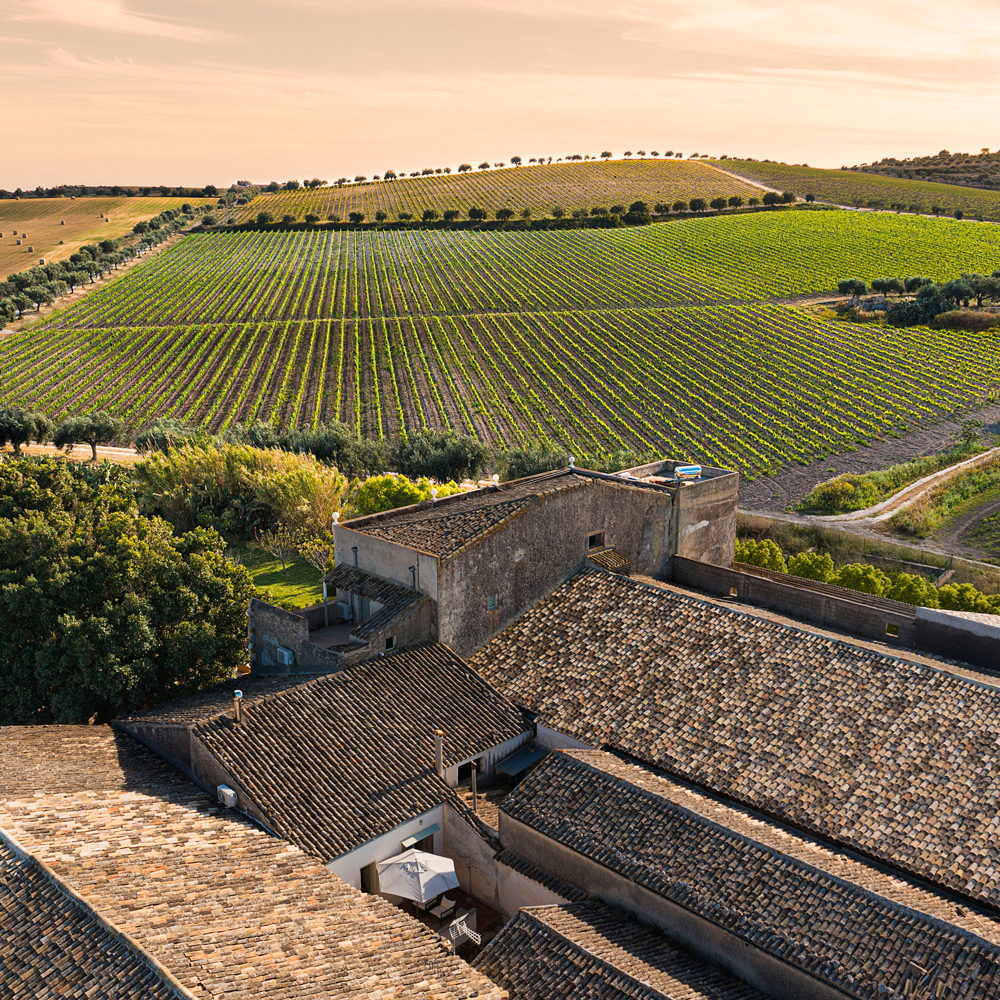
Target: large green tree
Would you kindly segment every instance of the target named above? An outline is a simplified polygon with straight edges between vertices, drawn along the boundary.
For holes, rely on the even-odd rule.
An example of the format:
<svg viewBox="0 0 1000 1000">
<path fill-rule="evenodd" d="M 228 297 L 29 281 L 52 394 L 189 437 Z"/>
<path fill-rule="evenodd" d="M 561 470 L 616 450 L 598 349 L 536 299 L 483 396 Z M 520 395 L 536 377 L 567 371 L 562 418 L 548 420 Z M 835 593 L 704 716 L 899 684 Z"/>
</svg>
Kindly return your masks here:
<svg viewBox="0 0 1000 1000">
<path fill-rule="evenodd" d="M 7 724 L 102 720 L 223 680 L 246 658 L 246 605 L 255 592 L 249 571 L 226 560 L 221 537 L 214 531 L 201 529 L 177 536 L 165 521 L 140 515 L 128 472 L 114 467 L 81 467 L 47 457 L 0 463 L 0 722 Z"/>
<path fill-rule="evenodd" d="M 124 437 L 126 432 L 124 421 L 110 415 L 104 410 L 88 414 L 72 415 L 59 424 L 53 437 L 55 447 L 71 449 L 75 443 L 86 443 L 92 447 L 92 460 L 97 462 L 97 446 Z"/>
</svg>

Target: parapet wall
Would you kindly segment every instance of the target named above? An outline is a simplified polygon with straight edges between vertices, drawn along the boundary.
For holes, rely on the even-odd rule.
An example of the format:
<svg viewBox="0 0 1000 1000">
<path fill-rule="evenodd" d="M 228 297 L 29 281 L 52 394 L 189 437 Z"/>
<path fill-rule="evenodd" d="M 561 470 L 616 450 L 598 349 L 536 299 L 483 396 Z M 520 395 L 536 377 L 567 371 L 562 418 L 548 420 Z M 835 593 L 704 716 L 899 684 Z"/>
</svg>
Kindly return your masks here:
<svg viewBox="0 0 1000 1000">
<path fill-rule="evenodd" d="M 919 648 L 915 609 L 907 605 L 783 574 L 771 574 L 764 570 L 747 571 L 730 567 L 719 566 L 674 556 L 672 578 L 674 582 L 723 596 L 731 596 L 748 603 L 820 625 L 844 631 L 859 636 L 905 647 Z"/>
</svg>

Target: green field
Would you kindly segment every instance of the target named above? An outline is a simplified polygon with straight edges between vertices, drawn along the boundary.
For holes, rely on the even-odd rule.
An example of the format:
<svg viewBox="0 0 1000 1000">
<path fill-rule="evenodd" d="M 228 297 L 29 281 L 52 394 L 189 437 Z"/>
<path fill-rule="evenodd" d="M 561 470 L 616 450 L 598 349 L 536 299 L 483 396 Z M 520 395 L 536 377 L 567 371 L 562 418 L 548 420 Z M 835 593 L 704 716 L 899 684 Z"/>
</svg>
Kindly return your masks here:
<svg viewBox="0 0 1000 1000">
<path fill-rule="evenodd" d="M 450 429 L 509 446 L 556 439 L 579 455 L 605 455 L 624 448 L 681 456 L 756 473 L 840 451 L 993 395 L 1000 377 L 1000 332 L 904 330 L 821 320 L 768 298 L 827 288 L 842 274 L 931 273 L 939 278 L 1000 265 L 1000 228 L 882 214 L 796 211 L 700 219 L 629 229 L 544 232 L 318 232 L 191 235 L 85 300 L 0 343 L 0 399 L 59 414 L 107 408 L 139 427 L 158 415 L 181 418 L 219 430 L 253 419 L 300 427 L 340 418 L 367 435 L 392 438 L 423 427 Z"/>
<path fill-rule="evenodd" d="M 969 218 L 981 217 L 986 220 L 1000 221 L 1000 192 L 925 181 L 903 179 L 853 171 L 820 169 L 754 161 L 726 160 L 713 162 L 717 166 L 752 181 L 783 191 L 792 191 L 801 198 L 811 193 L 819 200 L 845 206 L 889 208 L 901 204 L 904 210 L 929 215 L 936 205 L 946 214 L 953 215 L 960 209 Z"/>
<path fill-rule="evenodd" d="M 249 204 L 235 209 L 231 217 L 235 221 L 251 220 L 261 211 L 268 211 L 277 219 L 288 213 L 301 219 L 310 212 L 325 220 L 331 212 L 345 220 L 351 211 L 360 211 L 371 221 L 380 209 L 394 219 L 403 211 L 418 217 L 428 208 L 441 212 L 454 208 L 464 216 L 470 207 L 478 206 L 493 215 L 498 208 L 529 209 L 535 217 L 549 216 L 556 205 L 569 212 L 577 208 L 608 207 L 643 200 L 652 205 L 658 202 L 739 195 L 745 198 L 761 195 L 759 188 L 728 177 L 699 162 L 661 159 L 533 165 L 456 174 L 399 179 L 260 195 Z"/>
<path fill-rule="evenodd" d="M 238 232 L 189 236 L 109 287 L 54 315 L 43 326 L 66 329 L 240 323 L 310 319 L 616 308 L 755 300 L 834 290 L 840 278 L 925 274 L 944 280 L 968 271 L 991 271 L 1000 265 L 1000 229 L 994 226 L 882 214 L 824 211 L 788 211 L 687 220 L 616 230 L 585 229 L 538 232 L 390 231 Z"/>
<path fill-rule="evenodd" d="M 136 222 L 148 219 L 169 208 L 177 208 L 186 203 L 197 205 L 213 203 L 216 199 L 144 197 L 10 199 L 0 201 L 0 279 L 38 264 L 39 258 L 54 261 L 66 259 L 83 244 L 120 237 L 131 231 Z"/>
</svg>

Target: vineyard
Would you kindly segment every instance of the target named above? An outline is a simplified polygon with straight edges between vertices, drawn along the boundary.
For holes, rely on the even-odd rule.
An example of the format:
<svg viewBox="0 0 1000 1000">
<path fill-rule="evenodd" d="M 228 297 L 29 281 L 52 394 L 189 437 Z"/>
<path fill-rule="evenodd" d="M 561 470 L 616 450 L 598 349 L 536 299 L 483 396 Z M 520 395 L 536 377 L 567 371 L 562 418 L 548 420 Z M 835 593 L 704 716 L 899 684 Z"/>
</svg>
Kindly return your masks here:
<svg viewBox="0 0 1000 1000">
<path fill-rule="evenodd" d="M 241 232 L 190 236 L 108 288 L 55 315 L 45 327 L 63 329 L 241 323 L 338 318 L 619 308 L 754 300 L 833 290 L 842 277 L 929 274 L 944 280 L 972 270 L 990 272 L 1000 264 L 1000 231 L 995 227 L 905 216 L 829 211 L 796 211 L 697 219 L 618 230 L 565 230 L 542 232 L 388 231 Z"/>
<path fill-rule="evenodd" d="M 39 257 L 49 260 L 63 260 L 85 243 L 120 237 L 131 230 L 137 221 L 148 219 L 169 208 L 178 208 L 185 203 L 199 205 L 214 202 L 214 199 L 146 197 L 98 197 L 94 198 L 46 198 L 0 201 L 0 280 L 12 273 L 25 270 L 38 263 Z M 18 247 L 17 240 L 25 231 L 29 235 Z"/>
<path fill-rule="evenodd" d="M 548 216 L 557 205 L 569 212 L 576 208 L 608 207 L 643 200 L 651 204 L 702 197 L 760 196 L 760 188 L 728 177 L 696 161 L 655 159 L 534 165 L 457 174 L 410 177 L 322 188 L 260 195 L 249 204 L 235 209 L 231 221 L 246 221 L 267 210 L 277 219 L 288 213 L 301 219 L 310 212 L 325 220 L 331 213 L 346 220 L 350 212 L 359 211 L 371 220 L 380 209 L 393 219 L 405 211 L 419 218 L 425 209 L 460 211 L 464 217 L 470 207 L 481 207 L 493 215 L 498 208 L 529 209 L 535 217 Z"/>
<path fill-rule="evenodd" d="M 960 211 L 970 218 L 981 217 L 986 220 L 1000 221 L 1000 191 L 971 188 L 956 185 L 896 178 L 853 171 L 820 169 L 752 161 L 728 160 L 715 162 L 717 166 L 758 183 L 784 191 L 789 190 L 802 197 L 812 192 L 818 200 L 848 206 L 890 208 L 895 205 L 902 205 L 904 210 L 930 214 L 935 206 L 951 216 Z"/>
<path fill-rule="evenodd" d="M 453 430 L 512 447 L 541 439 L 559 440 L 579 455 L 600 455 L 626 448 L 688 457 L 756 474 L 839 451 L 974 402 L 993 392 L 1000 372 L 1000 334 L 827 323 L 780 302 L 750 301 L 830 287 L 838 276 L 929 273 L 943 279 L 969 269 L 990 270 L 1000 264 L 1000 231 L 995 227 L 881 214 L 800 211 L 692 220 L 631 229 L 542 232 L 301 232 L 192 235 L 75 305 L 0 342 L 0 401 L 37 407 L 53 415 L 107 408 L 138 427 L 161 415 L 204 424 L 215 431 L 256 420 L 301 427 L 339 418 L 366 435 L 388 437 L 425 427 Z"/>
</svg>

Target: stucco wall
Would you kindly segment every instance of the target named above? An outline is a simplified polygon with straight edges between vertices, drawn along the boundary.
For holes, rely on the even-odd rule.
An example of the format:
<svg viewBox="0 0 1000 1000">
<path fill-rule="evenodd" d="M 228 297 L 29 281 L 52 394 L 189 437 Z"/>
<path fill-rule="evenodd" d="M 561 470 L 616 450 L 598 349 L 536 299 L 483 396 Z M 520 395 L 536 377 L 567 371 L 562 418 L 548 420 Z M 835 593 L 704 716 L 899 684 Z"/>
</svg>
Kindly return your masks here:
<svg viewBox="0 0 1000 1000">
<path fill-rule="evenodd" d="M 518 615 L 556 587 L 585 563 L 588 535 L 603 531 L 606 543 L 631 561 L 634 572 L 656 576 L 664 570 L 673 546 L 670 494 L 663 491 L 641 490 L 601 480 L 593 480 L 577 488 L 559 491 L 546 497 L 453 558 L 442 560 L 439 572 L 439 638 L 461 655 L 469 655 Z M 486 603 L 490 594 L 498 595 L 498 610 L 490 612 Z"/>
<path fill-rule="evenodd" d="M 477 756 L 466 758 L 450 767 L 445 769 L 445 781 L 451 787 L 457 787 L 459 766 L 472 760 L 480 761 L 479 776 L 478 781 L 487 782 L 492 780 L 496 763 L 515 751 L 519 747 L 531 741 L 532 732 L 526 729 L 523 733 Z M 446 732 L 445 739 L 445 758 L 448 758 Z"/>
<path fill-rule="evenodd" d="M 409 588 L 411 579 L 409 569 L 412 564 L 416 570 L 416 588 L 436 601 L 438 597 L 437 558 L 402 545 L 356 531 L 345 525 L 338 525 L 334 528 L 335 546 L 335 565 L 354 566 L 353 546 L 358 548 L 358 568 Z"/>
<path fill-rule="evenodd" d="M 617 905 L 642 921 L 661 928 L 691 950 L 727 968 L 740 978 L 766 993 L 781 1000 L 843 1000 L 847 995 L 786 964 L 718 926 L 558 843 L 508 816 L 500 810 L 500 836 L 504 845 L 533 863 L 609 904 Z"/>
<path fill-rule="evenodd" d="M 675 509 L 676 554 L 683 557 L 722 566 L 730 565 L 733 558 L 736 529 L 736 511 L 739 476 L 734 473 L 710 479 L 705 479 L 682 485 L 676 491 Z"/>
<path fill-rule="evenodd" d="M 919 648 L 995 671 L 1000 671 L 1000 616 L 996 616 L 996 624 L 972 619 L 964 619 L 940 610 L 920 607 L 916 609 L 916 640 Z"/>
<path fill-rule="evenodd" d="M 453 809 L 445 805 L 444 812 L 444 854 L 453 860 L 462 889 L 501 913 L 507 920 L 522 907 L 560 904 L 568 901 L 551 890 L 495 860 L 495 847 L 488 842 Z"/>
<path fill-rule="evenodd" d="M 443 807 L 439 805 L 428 811 L 359 846 L 353 850 L 326 863 L 326 868 L 357 889 L 361 889 L 360 872 L 363 867 L 396 856 L 402 852 L 401 841 L 414 836 L 420 836 L 420 831 L 436 824 L 440 828 L 434 835 L 434 853 L 444 855 L 445 836 L 444 831 Z M 395 901 L 399 898 L 388 894 L 387 898 Z"/>
<path fill-rule="evenodd" d="M 538 744 L 551 750 L 576 749 L 597 749 L 596 745 L 588 744 L 559 731 L 537 723 L 535 740 Z"/>
<path fill-rule="evenodd" d="M 881 606 L 876 598 L 869 604 L 864 594 L 845 591 L 841 594 L 836 593 L 840 588 L 829 587 L 821 590 L 810 585 L 797 584 L 797 578 L 790 576 L 780 580 L 718 566 L 677 558 L 673 566 L 673 581 L 727 597 L 732 589 L 741 601 L 789 615 L 802 620 L 848 632 L 855 635 L 895 645 L 914 647 L 918 644 L 914 613 Z M 886 634 L 886 625 L 894 626 L 898 631 L 897 635 Z"/>
</svg>

